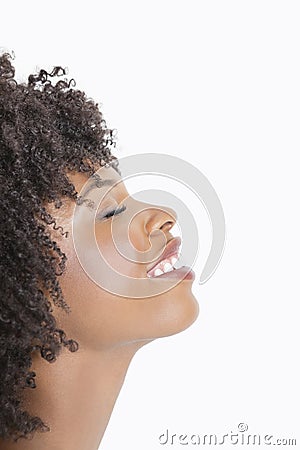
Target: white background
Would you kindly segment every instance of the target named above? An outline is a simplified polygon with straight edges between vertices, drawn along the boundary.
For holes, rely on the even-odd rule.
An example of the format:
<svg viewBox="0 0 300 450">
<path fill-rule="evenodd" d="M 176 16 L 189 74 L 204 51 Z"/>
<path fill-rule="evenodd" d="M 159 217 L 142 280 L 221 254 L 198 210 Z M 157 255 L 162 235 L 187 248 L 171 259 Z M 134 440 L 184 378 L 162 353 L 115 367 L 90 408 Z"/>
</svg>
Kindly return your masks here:
<svg viewBox="0 0 300 450">
<path fill-rule="evenodd" d="M 101 445 L 101 450 L 153 450 L 161 448 L 196 448 L 190 445 L 159 445 L 158 437 L 168 428 L 171 434 L 235 433 L 240 422 L 248 423 L 250 433 L 271 434 L 279 438 L 297 438 L 300 446 L 299 415 L 299 234 L 300 226 L 299 203 L 299 163 L 300 75 L 299 71 L 300 7 L 298 1 L 190 1 L 113 1 L 57 2 L 28 1 L 1 5 L 0 46 L 15 52 L 16 78 L 26 80 L 28 74 L 42 68 L 51 70 L 54 65 L 68 66 L 69 78 L 74 77 L 79 88 L 98 101 L 109 127 L 118 129 L 117 157 L 146 152 L 165 153 L 183 158 L 198 167 L 213 185 L 223 205 L 228 230 L 224 255 L 216 272 L 205 285 L 192 287 L 202 309 L 199 318 L 187 331 L 174 336 L 158 340 L 143 348 L 133 359 Z"/>
</svg>

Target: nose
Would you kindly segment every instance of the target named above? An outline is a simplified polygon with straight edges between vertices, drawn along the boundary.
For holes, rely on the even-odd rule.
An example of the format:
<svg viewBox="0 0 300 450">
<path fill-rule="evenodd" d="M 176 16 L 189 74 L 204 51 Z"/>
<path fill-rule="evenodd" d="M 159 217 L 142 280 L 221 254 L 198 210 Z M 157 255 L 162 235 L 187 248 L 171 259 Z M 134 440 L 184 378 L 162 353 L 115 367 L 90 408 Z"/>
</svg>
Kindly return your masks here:
<svg viewBox="0 0 300 450">
<path fill-rule="evenodd" d="M 149 262 L 156 257 L 158 250 L 164 247 L 164 246 L 169 239 L 168 233 L 175 224 L 177 220 L 177 214 L 172 208 L 153 204 L 146 202 L 139 201 L 135 199 L 131 199 L 133 203 L 131 203 L 133 218 L 130 222 L 129 231 L 129 239 L 131 243 L 131 247 L 142 254 L 138 254 L 139 262 Z M 134 253 L 134 258 L 137 258 L 136 253 Z M 163 233 L 156 233 L 161 230 Z"/>
<path fill-rule="evenodd" d="M 146 209 L 144 216 L 144 227 L 147 234 L 150 235 L 150 233 L 156 230 L 160 230 L 166 233 L 174 226 L 177 220 L 177 214 L 171 207 L 152 205 L 148 205 Z"/>
</svg>

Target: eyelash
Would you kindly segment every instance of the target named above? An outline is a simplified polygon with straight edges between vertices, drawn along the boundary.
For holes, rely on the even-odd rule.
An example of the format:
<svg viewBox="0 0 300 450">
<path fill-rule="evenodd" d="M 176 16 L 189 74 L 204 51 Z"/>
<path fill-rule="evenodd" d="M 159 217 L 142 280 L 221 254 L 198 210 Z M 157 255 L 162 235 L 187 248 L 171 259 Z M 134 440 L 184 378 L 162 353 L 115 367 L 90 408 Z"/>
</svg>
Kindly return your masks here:
<svg viewBox="0 0 300 450">
<path fill-rule="evenodd" d="M 113 216 L 121 213 L 126 210 L 126 205 L 123 205 L 119 208 L 117 208 L 108 212 L 103 216 L 100 218 L 104 219 L 108 219 Z"/>
</svg>

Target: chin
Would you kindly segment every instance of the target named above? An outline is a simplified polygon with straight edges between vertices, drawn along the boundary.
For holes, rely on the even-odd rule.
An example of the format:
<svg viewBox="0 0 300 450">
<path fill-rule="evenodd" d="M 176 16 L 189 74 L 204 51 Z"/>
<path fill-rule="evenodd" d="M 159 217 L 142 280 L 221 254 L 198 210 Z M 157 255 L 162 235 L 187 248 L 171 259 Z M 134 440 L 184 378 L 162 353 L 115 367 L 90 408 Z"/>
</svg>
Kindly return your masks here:
<svg viewBox="0 0 300 450">
<path fill-rule="evenodd" d="M 191 326 L 195 322 L 199 315 L 199 305 L 197 301 L 192 292 L 189 293 L 184 295 L 177 298 L 174 304 L 173 316 L 171 321 L 168 325 L 167 329 L 168 328 L 166 336 L 176 334 L 185 330 Z"/>
<path fill-rule="evenodd" d="M 155 314 L 152 315 L 151 320 L 148 316 L 148 322 L 147 331 L 155 338 L 170 336 L 182 332 L 193 324 L 199 316 L 199 305 L 190 288 L 183 287 L 182 286 L 174 289 L 165 294 L 158 297 L 154 297 L 151 301 L 155 303 Z"/>
</svg>

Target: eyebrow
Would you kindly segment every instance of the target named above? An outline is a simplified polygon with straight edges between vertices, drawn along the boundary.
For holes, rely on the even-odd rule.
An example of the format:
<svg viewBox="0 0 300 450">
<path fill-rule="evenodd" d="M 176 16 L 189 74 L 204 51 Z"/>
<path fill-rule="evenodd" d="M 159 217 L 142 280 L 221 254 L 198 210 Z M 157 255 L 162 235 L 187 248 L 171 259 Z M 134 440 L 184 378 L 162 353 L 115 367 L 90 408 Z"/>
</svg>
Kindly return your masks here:
<svg viewBox="0 0 300 450">
<path fill-rule="evenodd" d="M 91 180 L 88 181 L 88 184 L 86 188 L 83 192 L 82 194 L 77 197 L 76 202 L 77 205 L 82 205 L 84 202 L 89 209 L 95 209 L 95 203 L 93 200 L 86 198 L 86 195 L 94 189 L 97 188 L 101 188 L 108 185 L 109 186 L 113 185 L 116 181 L 117 180 L 109 179 L 101 179 L 99 175 L 95 173 L 91 176 Z"/>
<path fill-rule="evenodd" d="M 115 182 L 116 184 L 116 180 L 112 179 L 101 179 L 101 177 L 97 174 L 96 173 L 91 176 L 91 181 L 89 181 L 87 186 L 86 188 L 81 195 L 81 198 L 84 199 L 89 192 L 96 188 L 100 188 L 99 189 L 105 186 L 112 186 Z"/>
</svg>

